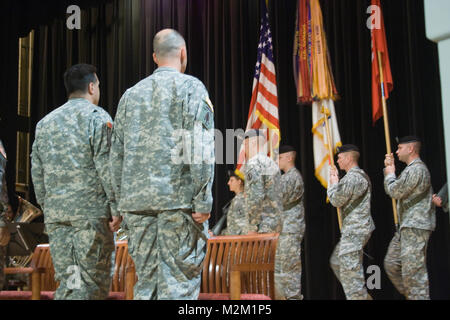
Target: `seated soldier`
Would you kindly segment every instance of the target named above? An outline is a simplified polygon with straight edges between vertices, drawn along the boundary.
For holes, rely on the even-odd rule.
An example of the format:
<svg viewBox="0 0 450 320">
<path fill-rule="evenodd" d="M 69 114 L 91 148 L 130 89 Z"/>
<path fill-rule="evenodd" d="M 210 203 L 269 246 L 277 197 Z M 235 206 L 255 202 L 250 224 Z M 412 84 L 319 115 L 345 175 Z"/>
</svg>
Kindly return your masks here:
<svg viewBox="0 0 450 320">
<path fill-rule="evenodd" d="M 248 229 L 249 221 L 248 216 L 244 209 L 244 198 L 243 194 L 244 188 L 244 179 L 239 176 L 236 171 L 228 171 L 229 177 L 228 184 L 230 191 L 234 192 L 235 196 L 232 200 L 227 213 L 227 226 L 223 231 L 222 229 L 221 235 L 244 235 L 248 233 Z"/>
</svg>

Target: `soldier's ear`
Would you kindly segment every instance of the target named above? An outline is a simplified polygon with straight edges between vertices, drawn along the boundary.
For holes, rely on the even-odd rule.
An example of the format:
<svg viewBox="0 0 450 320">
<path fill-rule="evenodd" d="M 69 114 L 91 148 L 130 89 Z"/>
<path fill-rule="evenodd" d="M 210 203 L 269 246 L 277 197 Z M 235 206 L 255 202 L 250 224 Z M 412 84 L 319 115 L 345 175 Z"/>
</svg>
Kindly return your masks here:
<svg viewBox="0 0 450 320">
<path fill-rule="evenodd" d="M 183 46 L 181 49 L 180 57 L 182 62 L 184 62 L 187 57 L 186 47 Z"/>
<path fill-rule="evenodd" d="M 157 58 L 156 53 L 153 53 L 153 61 L 156 62 L 154 63 L 158 65 L 158 61 Z"/>
<path fill-rule="evenodd" d="M 91 81 L 88 85 L 88 91 L 89 95 L 94 95 L 95 91 L 95 84 L 92 82 Z"/>
</svg>

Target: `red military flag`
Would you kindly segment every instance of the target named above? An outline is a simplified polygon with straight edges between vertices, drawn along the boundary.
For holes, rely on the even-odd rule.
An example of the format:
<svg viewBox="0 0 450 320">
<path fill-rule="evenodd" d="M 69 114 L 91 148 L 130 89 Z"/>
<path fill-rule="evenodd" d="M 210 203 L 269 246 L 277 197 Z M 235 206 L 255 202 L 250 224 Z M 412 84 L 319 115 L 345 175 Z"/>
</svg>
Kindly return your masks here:
<svg viewBox="0 0 450 320">
<path fill-rule="evenodd" d="M 389 93 L 393 88 L 393 82 L 390 65 L 385 30 L 383 15 L 382 13 L 380 0 L 371 0 L 373 16 L 373 23 L 371 26 L 372 61 L 372 112 L 373 124 L 380 118 L 383 116 L 382 102 L 382 98 L 389 99 Z M 378 52 L 380 54 L 381 62 L 378 58 Z"/>
</svg>

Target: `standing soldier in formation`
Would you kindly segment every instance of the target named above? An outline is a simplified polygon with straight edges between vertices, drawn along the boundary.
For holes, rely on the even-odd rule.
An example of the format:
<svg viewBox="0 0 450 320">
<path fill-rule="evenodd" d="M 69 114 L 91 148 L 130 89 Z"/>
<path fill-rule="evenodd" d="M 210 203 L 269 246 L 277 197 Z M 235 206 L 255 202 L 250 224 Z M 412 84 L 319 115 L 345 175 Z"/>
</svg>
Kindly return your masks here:
<svg viewBox="0 0 450 320">
<path fill-rule="evenodd" d="M 231 191 L 235 193 L 235 196 L 232 200 L 227 212 L 227 227 L 221 233 L 221 235 L 244 235 L 248 234 L 249 222 L 248 215 L 244 208 L 244 181 L 236 172 L 230 170 L 228 174 L 229 174 L 229 178 L 228 185 Z"/>
<path fill-rule="evenodd" d="M 245 203 L 245 211 L 249 217 L 249 234 L 281 232 L 282 224 L 281 218 L 282 210 L 282 202 L 280 190 L 280 174 L 278 165 L 271 159 L 267 155 L 267 147 L 266 140 L 262 131 L 253 129 L 246 132 L 244 142 L 246 161 L 244 172 L 245 176 L 245 187 L 244 191 Z"/>
<path fill-rule="evenodd" d="M 4 269 L 6 262 L 6 248 L 9 242 L 10 238 L 10 234 L 6 225 L 5 217 L 9 202 L 6 184 L 6 170 L 7 158 L 5 150 L 1 140 L 0 141 L 0 291 L 3 289 L 5 276 L 4 275 Z"/>
<path fill-rule="evenodd" d="M 366 300 L 371 298 L 366 289 L 363 267 L 363 248 L 368 241 L 375 227 L 372 219 L 370 210 L 371 190 L 371 183 L 369 178 L 363 170 L 359 168 L 358 163 L 360 155 L 359 150 L 355 145 L 344 145 L 338 149 L 338 158 L 337 162 L 340 169 L 346 171 L 346 175 L 339 181 L 338 173 L 336 167 L 330 168 L 330 186 L 328 187 L 327 194 L 332 205 L 337 208 L 341 208 L 342 220 L 341 238 L 334 250 L 330 259 L 330 265 L 335 275 L 342 285 L 347 299 L 350 300 Z"/>
<path fill-rule="evenodd" d="M 386 273 L 399 292 L 410 300 L 429 300 L 429 287 L 426 260 L 427 245 L 431 233 L 435 228 L 436 221 L 435 210 L 432 200 L 433 191 L 431 185 L 430 174 L 427 167 L 420 157 L 421 142 L 417 137 L 408 136 L 399 140 L 398 149 L 396 153 L 400 161 L 408 165 L 396 179 L 394 158 L 393 154 L 387 154 L 385 159 L 384 180 L 384 187 L 387 194 L 398 201 L 397 205 L 400 223 L 400 230 L 395 235 L 390 244 L 384 262 Z"/>
<path fill-rule="evenodd" d="M 126 91 L 119 102 L 113 133 L 111 153 L 112 178 L 118 201 L 118 209 L 123 215 L 128 237 L 129 252 L 135 263 L 138 280 L 134 288 L 134 299 L 197 299 L 200 291 L 201 272 L 208 232 L 208 222 L 213 201 L 211 188 L 214 176 L 214 113 L 206 88 L 197 78 L 184 74 L 187 63 L 187 54 L 185 40 L 176 30 L 164 29 L 156 34 L 153 43 L 154 52 L 153 58 L 158 67 L 153 74 Z"/>
<path fill-rule="evenodd" d="M 108 296 L 111 281 L 110 272 L 111 254 L 114 248 L 112 231 L 116 231 L 120 223 L 111 186 L 109 170 L 109 152 L 112 121 L 108 113 L 98 106 L 100 96 L 99 83 L 94 65 L 78 64 L 68 69 L 64 75 L 64 81 L 69 99 L 65 104 L 50 113 L 37 124 L 35 140 L 32 149 L 32 177 L 37 200 L 44 212 L 44 218 L 49 239 L 50 249 L 55 270 L 55 280 L 61 282 L 55 294 L 55 299 L 75 299 L 79 300 L 104 299 Z"/>
<path fill-rule="evenodd" d="M 301 274 L 302 270 L 301 257 L 301 244 L 305 232 L 304 193 L 304 185 L 302 177 L 299 171 L 295 166 L 296 152 L 294 148 L 290 146 L 282 146 L 279 150 L 279 167 L 284 173 L 281 177 L 281 189 L 283 205 L 282 219 L 283 223 L 278 245 L 279 255 L 281 261 L 277 266 L 281 269 L 276 271 L 277 278 L 276 281 L 278 288 L 277 290 L 279 295 L 286 300 L 301 300 L 303 297 L 301 293 Z"/>
</svg>

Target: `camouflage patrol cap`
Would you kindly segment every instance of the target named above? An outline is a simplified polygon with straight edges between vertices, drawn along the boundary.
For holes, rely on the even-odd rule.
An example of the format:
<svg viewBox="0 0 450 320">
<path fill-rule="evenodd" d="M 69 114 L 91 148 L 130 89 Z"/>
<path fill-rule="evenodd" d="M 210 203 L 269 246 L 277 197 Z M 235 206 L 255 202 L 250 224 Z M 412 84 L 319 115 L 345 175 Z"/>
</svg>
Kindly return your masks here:
<svg viewBox="0 0 450 320">
<path fill-rule="evenodd" d="M 359 148 L 356 146 L 352 144 L 346 144 L 339 147 L 337 149 L 336 155 L 337 154 L 353 151 L 358 152 L 360 152 Z"/>
<path fill-rule="evenodd" d="M 396 139 L 398 144 L 403 144 L 415 142 L 421 142 L 421 141 L 418 137 L 413 135 L 408 135 L 410 136 L 405 136 L 399 139 L 398 138 Z"/>
</svg>

